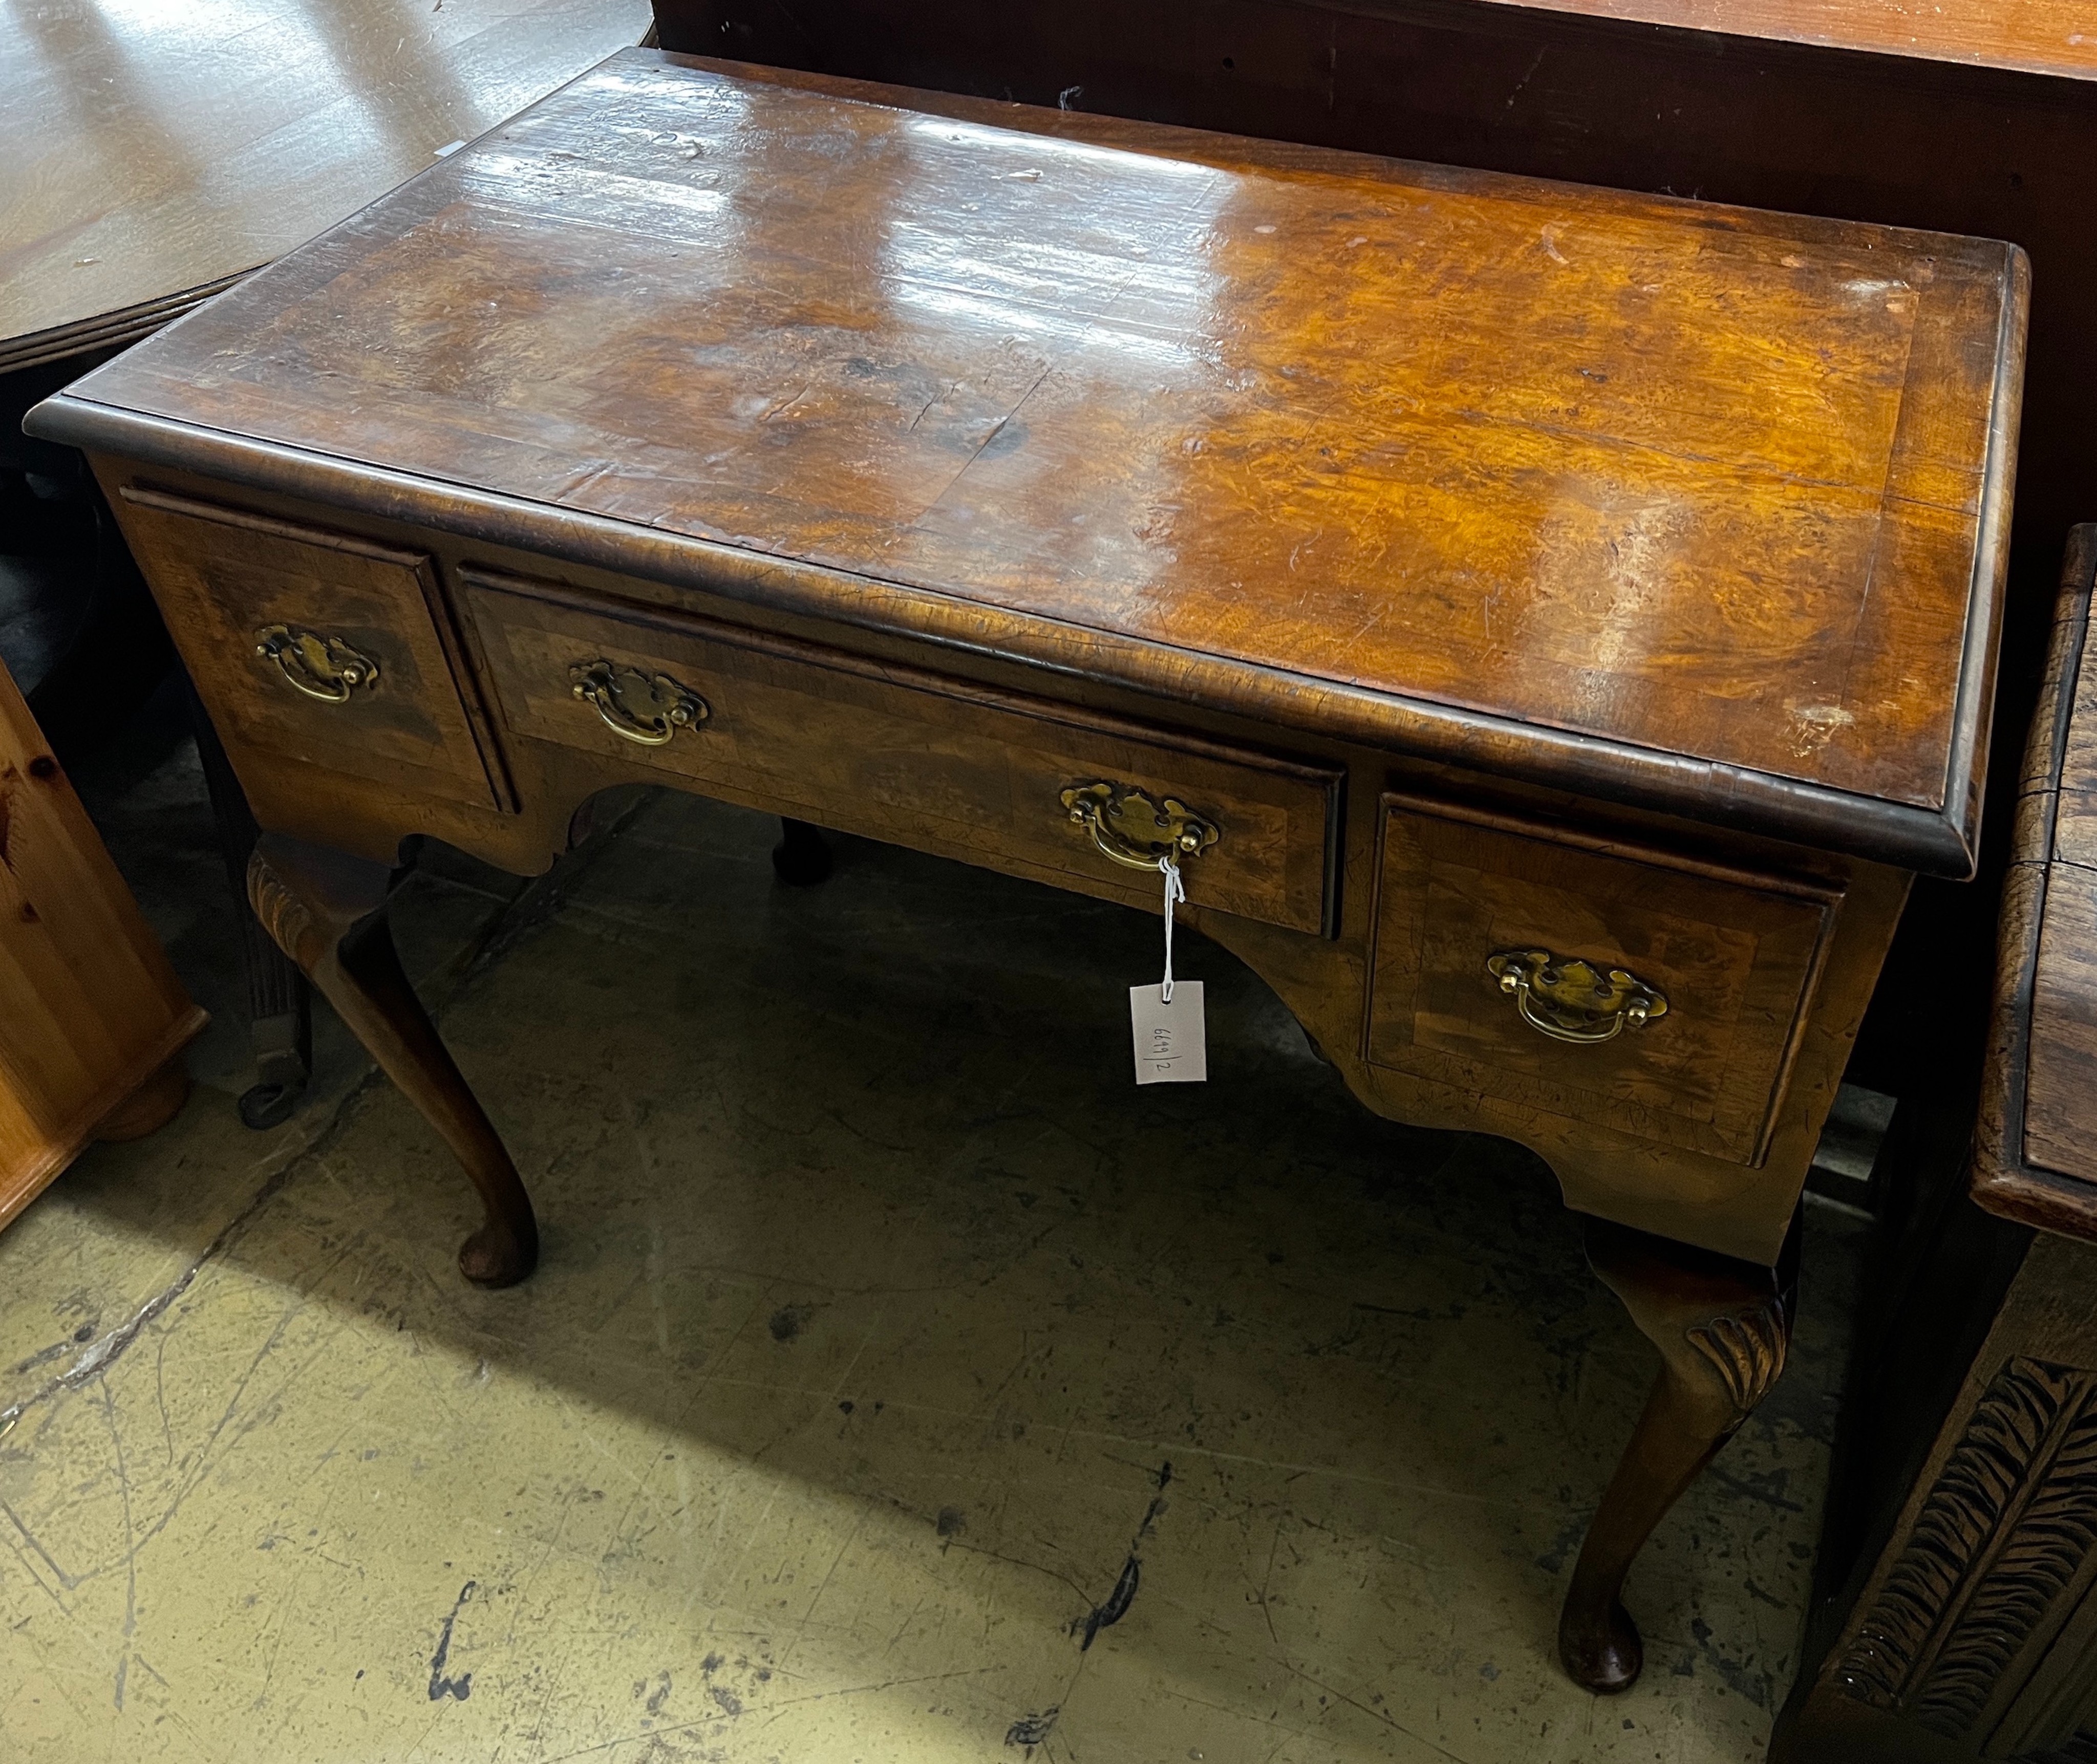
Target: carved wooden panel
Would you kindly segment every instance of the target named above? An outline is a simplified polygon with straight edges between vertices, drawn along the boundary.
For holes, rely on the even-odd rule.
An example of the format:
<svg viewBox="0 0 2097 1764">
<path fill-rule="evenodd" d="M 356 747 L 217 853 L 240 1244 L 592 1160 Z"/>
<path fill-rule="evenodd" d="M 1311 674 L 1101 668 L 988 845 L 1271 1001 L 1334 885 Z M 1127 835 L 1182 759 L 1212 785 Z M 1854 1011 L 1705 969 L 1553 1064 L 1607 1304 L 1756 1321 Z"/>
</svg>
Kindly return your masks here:
<svg viewBox="0 0 2097 1764">
<path fill-rule="evenodd" d="M 1836 1681 L 1848 1695 L 1947 1736 L 1984 1745 L 2071 1619 L 2090 1583 L 2097 1534 L 2097 1373 L 2022 1357 L 2008 1359 L 1987 1387 L 1917 1516 L 1912 1531 L 1841 1661 Z M 2072 1742 L 2072 1728 L 2042 1751 Z"/>
</svg>

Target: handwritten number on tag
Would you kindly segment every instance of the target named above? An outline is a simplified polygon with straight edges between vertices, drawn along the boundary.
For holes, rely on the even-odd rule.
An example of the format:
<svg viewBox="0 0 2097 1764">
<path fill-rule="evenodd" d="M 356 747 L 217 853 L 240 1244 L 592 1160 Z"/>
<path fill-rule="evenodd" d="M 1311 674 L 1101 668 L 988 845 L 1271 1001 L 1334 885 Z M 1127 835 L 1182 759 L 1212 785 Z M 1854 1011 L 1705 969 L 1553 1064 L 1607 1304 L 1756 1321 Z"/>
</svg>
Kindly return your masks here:
<svg viewBox="0 0 2097 1764">
<path fill-rule="evenodd" d="M 1159 984 L 1129 989 L 1137 1084 L 1206 1081 L 1203 983 L 1182 980 L 1176 983 L 1171 1002 L 1165 1001 Z"/>
</svg>

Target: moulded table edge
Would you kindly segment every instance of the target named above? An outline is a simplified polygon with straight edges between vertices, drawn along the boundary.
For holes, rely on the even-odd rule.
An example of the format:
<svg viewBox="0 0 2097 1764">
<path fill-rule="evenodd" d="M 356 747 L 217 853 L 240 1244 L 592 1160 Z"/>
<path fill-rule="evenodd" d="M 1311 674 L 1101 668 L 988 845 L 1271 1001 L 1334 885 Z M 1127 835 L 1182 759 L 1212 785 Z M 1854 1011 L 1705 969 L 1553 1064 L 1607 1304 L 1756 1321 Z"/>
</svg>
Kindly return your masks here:
<svg viewBox="0 0 2097 1764">
<path fill-rule="evenodd" d="M 199 470 L 237 487 L 315 498 L 350 510 L 693 589 L 743 603 L 1031 666 L 1309 734 L 1444 763 L 1818 849 L 1959 879 L 1971 876 L 1976 856 L 1967 817 L 1738 767 L 1199 652 L 963 599 L 952 594 L 577 511 L 334 455 L 234 435 L 61 392 L 34 407 L 23 422 L 26 432 L 97 453 L 177 470 Z"/>
</svg>

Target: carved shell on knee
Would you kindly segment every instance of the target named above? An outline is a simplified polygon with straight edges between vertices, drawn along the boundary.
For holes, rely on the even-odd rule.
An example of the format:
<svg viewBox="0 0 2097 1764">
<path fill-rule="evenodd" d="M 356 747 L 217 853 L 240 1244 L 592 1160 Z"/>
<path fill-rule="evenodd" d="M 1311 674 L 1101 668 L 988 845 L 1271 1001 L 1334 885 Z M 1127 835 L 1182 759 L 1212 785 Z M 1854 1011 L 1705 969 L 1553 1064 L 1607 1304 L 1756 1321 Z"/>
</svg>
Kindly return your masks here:
<svg viewBox="0 0 2097 1764">
<path fill-rule="evenodd" d="M 1745 1416 L 1760 1403 L 1784 1371 L 1789 1335 L 1780 1299 L 1772 1298 L 1758 1309 L 1737 1315 L 1723 1316 L 1688 1330 L 1687 1337 L 1718 1372 L 1736 1407 Z"/>
<path fill-rule="evenodd" d="M 291 959 L 298 961 L 301 942 L 313 928 L 309 908 L 295 896 L 269 865 L 259 851 L 251 854 L 247 873 L 247 886 L 250 901 L 259 922 Z"/>
</svg>

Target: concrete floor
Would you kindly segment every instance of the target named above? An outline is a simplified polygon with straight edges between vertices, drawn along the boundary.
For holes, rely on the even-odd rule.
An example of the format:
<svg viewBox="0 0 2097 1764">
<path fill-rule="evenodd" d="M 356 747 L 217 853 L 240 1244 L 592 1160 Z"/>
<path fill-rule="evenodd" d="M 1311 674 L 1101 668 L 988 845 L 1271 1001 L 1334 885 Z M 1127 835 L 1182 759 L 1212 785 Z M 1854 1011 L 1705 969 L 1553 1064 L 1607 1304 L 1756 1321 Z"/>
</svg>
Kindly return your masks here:
<svg viewBox="0 0 2097 1764">
<path fill-rule="evenodd" d="M 136 784 L 134 751 L 82 776 L 83 789 L 214 1026 L 186 1113 L 153 1140 L 91 1151 L 0 1242 L 0 1749 L 11 1764 L 169 1759 L 908 1764 L 1355 1764 L 1355 1761 L 1757 1760 L 1793 1667 L 1831 1438 L 1857 1246 L 1841 1220 L 1810 1215 L 1803 1323 L 1785 1381 L 1655 1539 L 1629 1588 L 1650 1648 L 1643 1684 L 1603 1702 L 1563 1680 L 1552 1657 L 1554 1617 L 1583 1527 L 1644 1397 L 1655 1356 L 1587 1274 L 1547 1171 L 1506 1145 L 1378 1123 L 1353 1104 L 1266 990 L 1213 945 L 1187 939 L 1180 971 L 1209 983 L 1212 1083 L 1134 1089 L 1123 988 L 1156 971 L 1154 921 L 904 852 L 842 841 L 835 878 L 808 892 L 775 884 L 760 817 L 666 794 L 532 889 L 444 857 L 409 881 L 397 918 L 408 957 L 539 1202 L 546 1250 L 533 1280 L 499 1294 L 467 1289 L 451 1259 L 474 1212 L 447 1153 L 322 1010 L 317 1090 L 291 1126 L 249 1134 L 233 1111 L 246 1070 L 230 917 L 193 761 L 179 751 Z"/>
</svg>

